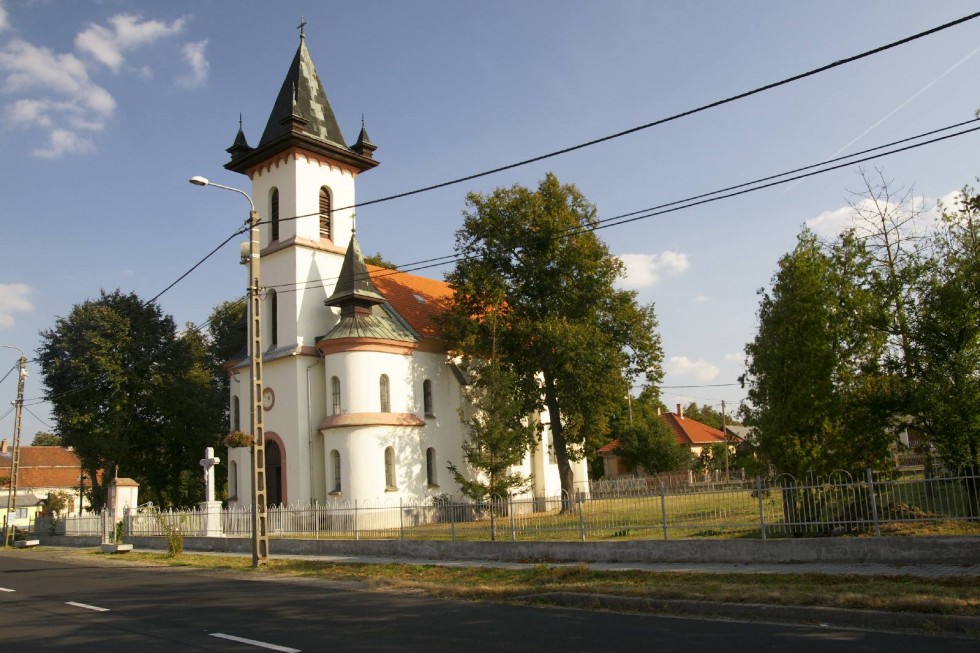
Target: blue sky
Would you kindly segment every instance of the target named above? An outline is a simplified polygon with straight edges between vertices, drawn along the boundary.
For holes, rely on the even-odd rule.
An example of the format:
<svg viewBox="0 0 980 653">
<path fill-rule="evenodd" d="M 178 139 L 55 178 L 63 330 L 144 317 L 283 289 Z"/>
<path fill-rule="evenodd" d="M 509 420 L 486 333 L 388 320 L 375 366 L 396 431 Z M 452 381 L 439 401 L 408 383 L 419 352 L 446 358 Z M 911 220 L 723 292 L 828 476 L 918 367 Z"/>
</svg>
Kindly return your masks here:
<svg viewBox="0 0 980 653">
<path fill-rule="evenodd" d="M 358 178 L 360 202 L 493 168 L 634 127 L 850 56 L 976 11 L 978 3 L 957 1 L 681 2 L 547 0 L 486 2 L 452 0 L 411 2 L 95 1 L 0 0 L 0 169 L 4 254 L 0 268 L 0 343 L 35 353 L 41 331 L 104 287 L 153 297 L 234 231 L 245 218 L 247 206 L 229 194 L 203 191 L 186 183 L 192 174 L 248 189 L 248 179 L 223 170 L 241 115 L 249 142 L 256 144 L 298 42 L 297 24 L 304 15 L 309 48 L 345 136 L 353 143 L 363 114 L 381 166 Z M 361 249 L 403 264 L 451 253 L 466 193 L 519 183 L 532 186 L 549 171 L 579 187 L 607 218 L 831 158 L 972 118 L 980 103 L 980 19 L 931 37 L 751 98 L 553 159 L 447 188 L 357 210 Z M 602 238 L 630 265 L 626 284 L 657 306 L 666 358 L 666 386 L 708 386 L 664 389 L 663 401 L 736 405 L 745 392 L 735 384 L 744 367 L 742 348 L 754 335 L 759 288 L 765 286 L 802 225 L 810 220 L 829 233 L 847 219 L 848 190 L 861 187 L 855 166 L 800 182 L 601 231 Z M 978 135 L 969 135 L 878 161 L 886 176 L 915 191 L 927 207 L 977 177 Z M 214 304 L 243 294 L 245 282 L 234 241 L 159 300 L 178 323 L 204 322 Z M 22 432 L 25 443 L 51 423 L 46 404 L 29 401 Z M 31 365 L 26 397 L 42 395 L 38 369 Z M 0 348 L 0 376 L 16 362 L 16 352 Z M 15 396 L 13 373 L 0 386 L 0 398 Z M 0 419 L 0 436 L 10 438 L 12 415 Z M 424 272 L 440 278 L 444 268 Z"/>
</svg>

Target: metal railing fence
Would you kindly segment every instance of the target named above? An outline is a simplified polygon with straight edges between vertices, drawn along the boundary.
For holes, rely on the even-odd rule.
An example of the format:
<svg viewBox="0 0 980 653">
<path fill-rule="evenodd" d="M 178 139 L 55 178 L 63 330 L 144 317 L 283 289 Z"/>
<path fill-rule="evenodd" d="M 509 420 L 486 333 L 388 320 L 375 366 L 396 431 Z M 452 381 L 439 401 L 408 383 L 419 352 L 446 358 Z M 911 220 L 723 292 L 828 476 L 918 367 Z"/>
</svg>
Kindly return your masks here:
<svg viewBox="0 0 980 653">
<path fill-rule="evenodd" d="M 373 502 L 345 501 L 268 507 L 269 536 L 274 538 L 444 540 L 593 541 L 624 539 L 679 539 L 713 537 L 743 537 L 754 538 L 897 533 L 911 524 L 948 524 L 962 533 L 980 532 L 980 476 L 926 477 L 865 474 L 857 479 L 842 471 L 827 479 L 797 479 L 784 475 L 765 483 L 758 478 L 739 483 L 709 484 L 695 490 L 645 482 L 615 492 L 608 486 L 571 495 L 474 501 L 442 495 L 419 502 L 391 500 Z M 251 513 L 249 507 L 231 507 L 209 514 L 205 510 L 129 511 L 123 519 L 127 536 L 164 535 L 165 525 L 176 526 L 186 535 L 221 535 L 227 537 L 248 537 L 251 533 Z M 37 527 L 67 535 L 100 534 L 103 528 L 100 514 L 81 517 L 72 516 L 42 523 L 39 518 Z"/>
</svg>

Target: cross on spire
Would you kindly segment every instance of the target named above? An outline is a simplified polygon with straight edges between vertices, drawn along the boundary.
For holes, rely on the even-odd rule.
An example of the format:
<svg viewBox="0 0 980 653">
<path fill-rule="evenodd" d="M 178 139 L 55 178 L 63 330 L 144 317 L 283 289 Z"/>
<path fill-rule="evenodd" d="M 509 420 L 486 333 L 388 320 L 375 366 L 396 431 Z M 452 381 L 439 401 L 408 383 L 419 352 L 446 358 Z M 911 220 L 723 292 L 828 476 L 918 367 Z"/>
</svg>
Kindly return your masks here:
<svg viewBox="0 0 980 653">
<path fill-rule="evenodd" d="M 305 38 L 305 27 L 308 23 L 305 19 L 305 17 L 301 16 L 301 24 L 296 28 L 300 30 L 300 36 L 301 40 Z"/>
</svg>

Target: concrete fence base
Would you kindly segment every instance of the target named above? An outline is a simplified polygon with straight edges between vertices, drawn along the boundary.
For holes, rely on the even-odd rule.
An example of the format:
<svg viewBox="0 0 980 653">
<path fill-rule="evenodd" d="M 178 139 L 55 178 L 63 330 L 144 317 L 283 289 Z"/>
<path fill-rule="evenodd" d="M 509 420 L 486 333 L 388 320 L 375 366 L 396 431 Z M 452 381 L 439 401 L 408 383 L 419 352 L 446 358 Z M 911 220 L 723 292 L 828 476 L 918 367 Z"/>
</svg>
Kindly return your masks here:
<svg viewBox="0 0 980 653">
<path fill-rule="evenodd" d="M 439 560 L 479 560 L 541 562 L 754 563 L 813 563 L 980 564 L 980 537 L 950 537 L 807 538 L 764 540 L 695 540 L 603 542 L 462 542 L 426 541 L 270 539 L 270 555 L 282 554 L 324 556 L 396 557 Z M 185 551 L 204 551 L 242 554 L 251 552 L 251 538 L 200 537 L 184 536 Z M 99 546 L 101 539 L 96 536 L 50 536 L 39 536 L 43 545 L 93 547 Z M 126 540 L 137 549 L 167 550 L 165 537 L 130 537 Z"/>
</svg>

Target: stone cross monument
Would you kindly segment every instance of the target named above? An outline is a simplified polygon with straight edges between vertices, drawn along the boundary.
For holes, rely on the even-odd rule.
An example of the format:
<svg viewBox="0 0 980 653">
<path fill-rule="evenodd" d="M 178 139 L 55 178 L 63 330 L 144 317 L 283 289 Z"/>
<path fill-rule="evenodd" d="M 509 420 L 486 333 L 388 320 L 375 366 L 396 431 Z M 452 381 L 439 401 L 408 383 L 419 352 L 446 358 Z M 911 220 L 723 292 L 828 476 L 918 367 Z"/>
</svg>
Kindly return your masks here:
<svg viewBox="0 0 980 653">
<path fill-rule="evenodd" d="M 201 535 L 209 537 L 223 537 L 221 514 L 221 502 L 215 500 L 215 466 L 220 463 L 220 458 L 215 457 L 213 447 L 206 447 L 204 457 L 200 460 L 200 464 L 203 469 L 205 488 L 205 500 L 199 504 L 203 514 Z"/>
</svg>

